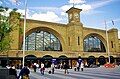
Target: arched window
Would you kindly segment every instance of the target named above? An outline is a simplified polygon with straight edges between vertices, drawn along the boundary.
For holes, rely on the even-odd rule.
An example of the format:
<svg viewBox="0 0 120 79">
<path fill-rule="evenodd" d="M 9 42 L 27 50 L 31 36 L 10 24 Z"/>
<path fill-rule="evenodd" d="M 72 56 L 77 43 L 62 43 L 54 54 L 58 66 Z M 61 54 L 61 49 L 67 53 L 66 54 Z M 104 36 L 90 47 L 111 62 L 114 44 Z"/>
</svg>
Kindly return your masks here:
<svg viewBox="0 0 120 79">
<path fill-rule="evenodd" d="M 105 47 L 101 40 L 95 36 L 93 35 L 88 36 L 85 40 L 84 38 L 84 51 L 87 52 L 106 52 Z"/>
<path fill-rule="evenodd" d="M 25 42 L 25 49 L 28 50 L 32 50 L 47 51 L 61 51 L 62 49 L 61 44 L 58 38 L 52 34 L 48 32 L 39 30 L 40 31 L 36 31 L 32 33 L 27 36 L 26 35 Z"/>
</svg>

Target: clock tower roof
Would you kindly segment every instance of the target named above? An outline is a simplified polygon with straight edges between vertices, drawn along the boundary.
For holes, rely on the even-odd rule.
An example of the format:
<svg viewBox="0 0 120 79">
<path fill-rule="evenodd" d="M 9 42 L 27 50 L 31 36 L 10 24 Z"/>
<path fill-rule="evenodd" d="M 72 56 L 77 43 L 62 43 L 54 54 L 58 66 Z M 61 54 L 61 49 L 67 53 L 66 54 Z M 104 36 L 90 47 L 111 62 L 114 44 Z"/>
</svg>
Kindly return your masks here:
<svg viewBox="0 0 120 79">
<path fill-rule="evenodd" d="M 80 20 L 80 11 L 81 13 L 82 9 L 75 8 L 74 6 L 72 7 L 67 11 L 66 12 L 68 15 L 68 19 L 69 23 L 72 23 L 77 24 L 81 23 Z"/>
<path fill-rule="evenodd" d="M 74 8 L 76 7 L 71 7 L 70 9 L 65 12 L 68 13 L 77 12 L 81 12 L 82 10 L 83 9 Z"/>
</svg>

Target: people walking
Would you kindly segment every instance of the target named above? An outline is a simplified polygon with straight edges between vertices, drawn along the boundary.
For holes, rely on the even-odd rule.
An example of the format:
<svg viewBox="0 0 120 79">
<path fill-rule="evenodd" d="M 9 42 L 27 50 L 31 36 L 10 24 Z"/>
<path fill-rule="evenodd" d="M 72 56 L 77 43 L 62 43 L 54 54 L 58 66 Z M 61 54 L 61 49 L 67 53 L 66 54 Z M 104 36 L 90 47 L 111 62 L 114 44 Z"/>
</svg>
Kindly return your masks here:
<svg viewBox="0 0 120 79">
<path fill-rule="evenodd" d="M 69 73 L 68 70 L 68 64 L 66 63 L 64 63 L 64 67 L 65 71 L 64 73 L 65 75 Z"/>
<path fill-rule="evenodd" d="M 39 68 L 39 64 L 36 64 L 36 67 Z"/>
<path fill-rule="evenodd" d="M 81 70 L 82 71 L 83 71 L 84 65 L 83 61 L 82 61 L 80 66 Z"/>
<path fill-rule="evenodd" d="M 9 69 L 9 73 L 10 77 L 12 77 L 14 79 L 18 78 L 17 77 L 17 72 L 15 66 L 11 66 Z"/>
<path fill-rule="evenodd" d="M 55 66 L 53 62 L 51 65 L 51 69 L 53 75 L 54 74 Z"/>
<path fill-rule="evenodd" d="M 5 67 L 8 69 L 12 68 L 11 67 L 9 64 Z"/>
<path fill-rule="evenodd" d="M 80 66 L 78 62 L 77 61 L 76 67 L 78 72 L 80 70 Z"/>
<path fill-rule="evenodd" d="M 31 79 L 29 77 L 30 71 L 27 66 L 26 64 L 21 70 L 19 74 L 18 79 L 21 77 L 21 79 Z"/>
<path fill-rule="evenodd" d="M 60 65 L 60 69 L 63 69 L 63 65 L 61 61 Z"/>
<path fill-rule="evenodd" d="M 44 74 L 44 72 L 45 68 L 43 63 L 41 63 L 41 66 L 40 71 L 43 76 Z"/>
<path fill-rule="evenodd" d="M 33 66 L 34 72 L 36 72 L 37 67 L 36 66 L 37 64 L 35 62 Z"/>
</svg>

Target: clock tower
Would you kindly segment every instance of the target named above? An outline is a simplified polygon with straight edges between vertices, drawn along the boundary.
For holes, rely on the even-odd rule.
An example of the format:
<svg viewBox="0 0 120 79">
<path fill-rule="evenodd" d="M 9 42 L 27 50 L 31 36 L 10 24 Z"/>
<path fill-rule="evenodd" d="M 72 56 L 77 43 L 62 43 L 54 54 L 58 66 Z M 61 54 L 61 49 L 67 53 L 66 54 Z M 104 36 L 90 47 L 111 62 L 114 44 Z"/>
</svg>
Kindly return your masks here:
<svg viewBox="0 0 120 79">
<path fill-rule="evenodd" d="M 82 41 L 83 37 L 83 25 L 80 21 L 80 13 L 82 10 L 83 9 L 74 8 L 76 7 L 72 7 L 67 11 L 65 12 L 68 13 L 68 17 L 69 23 L 66 25 L 68 25 L 67 30 L 68 43 L 69 47 L 68 45 L 68 51 L 75 51 L 76 52 L 83 51 L 83 39 Z"/>
<path fill-rule="evenodd" d="M 67 11 L 65 12 L 68 13 L 68 17 L 69 23 L 80 23 L 80 13 L 82 10 L 83 9 L 74 8 L 76 7 L 72 7 Z"/>
</svg>

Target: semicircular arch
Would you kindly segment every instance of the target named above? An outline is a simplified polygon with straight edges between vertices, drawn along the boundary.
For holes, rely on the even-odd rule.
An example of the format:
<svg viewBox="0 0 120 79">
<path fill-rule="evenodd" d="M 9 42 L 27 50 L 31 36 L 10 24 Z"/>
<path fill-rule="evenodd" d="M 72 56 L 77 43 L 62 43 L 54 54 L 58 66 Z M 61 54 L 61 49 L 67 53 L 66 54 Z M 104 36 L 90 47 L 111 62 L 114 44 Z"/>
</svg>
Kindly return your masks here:
<svg viewBox="0 0 120 79">
<path fill-rule="evenodd" d="M 91 36 L 96 37 L 102 42 L 105 48 L 105 51 L 103 52 L 106 52 L 106 46 L 107 48 L 106 44 L 106 40 L 105 40 L 103 36 L 102 38 L 102 35 L 95 33 L 91 33 L 87 35 L 86 35 L 83 40 L 83 43 L 85 39 Z M 84 45 L 83 44 L 83 46 L 84 46 Z"/>
<path fill-rule="evenodd" d="M 38 58 L 34 55 L 30 54 L 31 55 L 27 55 L 26 54 L 25 59 L 34 59 L 34 60 Z"/>
<path fill-rule="evenodd" d="M 62 50 L 63 51 L 64 51 L 65 45 L 65 43 L 61 34 L 55 30 L 51 28 L 47 27 L 36 27 L 31 29 L 27 31 L 26 32 L 26 36 L 32 33 L 33 32 L 41 30 L 42 31 L 48 32 L 52 34 L 57 38 L 58 38 L 61 44 Z"/>
</svg>

